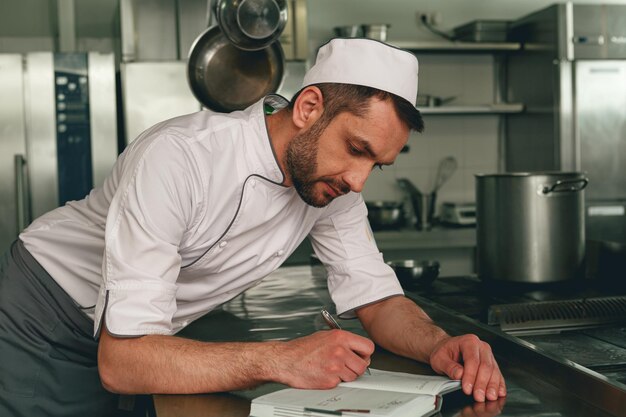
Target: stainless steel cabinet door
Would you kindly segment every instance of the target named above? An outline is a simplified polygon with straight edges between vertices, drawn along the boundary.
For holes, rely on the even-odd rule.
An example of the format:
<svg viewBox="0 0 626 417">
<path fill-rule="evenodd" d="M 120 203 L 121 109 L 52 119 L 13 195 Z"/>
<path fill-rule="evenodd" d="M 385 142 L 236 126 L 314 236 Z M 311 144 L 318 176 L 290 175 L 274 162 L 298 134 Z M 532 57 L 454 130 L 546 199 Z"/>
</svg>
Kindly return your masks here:
<svg viewBox="0 0 626 417">
<path fill-rule="evenodd" d="M 590 181 L 585 193 L 588 200 L 626 200 L 626 61 L 577 61 L 575 69 L 575 95 L 576 137 L 578 148 L 578 167 L 587 173 Z"/>
<path fill-rule="evenodd" d="M 56 134 L 54 60 L 53 54 L 48 52 L 37 52 L 26 54 L 25 88 L 23 93 L 26 101 L 25 111 L 27 131 L 26 137 L 27 141 L 28 166 L 32 216 L 35 218 L 58 206 L 58 167 Z"/>
<path fill-rule="evenodd" d="M 15 165 L 25 157 L 26 148 L 25 141 L 25 126 L 23 90 L 24 86 L 22 56 L 18 54 L 0 54 L 0 115 L 0 251 L 4 251 L 16 237 L 20 230 L 19 223 L 25 221 L 24 212 L 27 207 L 20 205 L 19 210 L 16 200 L 18 191 L 24 183 L 19 183 L 24 177 L 16 177 L 16 173 L 20 174 L 24 172 L 24 167 Z M 23 205 L 25 196 L 22 192 L 20 196 Z"/>
</svg>

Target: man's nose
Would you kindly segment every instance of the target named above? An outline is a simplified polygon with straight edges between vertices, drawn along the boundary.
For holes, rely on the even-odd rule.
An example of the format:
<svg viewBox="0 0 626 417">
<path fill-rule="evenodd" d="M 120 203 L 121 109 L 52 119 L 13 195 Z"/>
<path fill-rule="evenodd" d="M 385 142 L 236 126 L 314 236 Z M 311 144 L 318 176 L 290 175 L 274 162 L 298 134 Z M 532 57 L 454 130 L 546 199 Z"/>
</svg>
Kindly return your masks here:
<svg viewBox="0 0 626 417">
<path fill-rule="evenodd" d="M 368 177 L 372 170 L 370 165 L 363 164 L 359 164 L 359 166 L 356 166 L 343 178 L 350 187 L 351 191 L 358 193 L 362 191 Z"/>
</svg>

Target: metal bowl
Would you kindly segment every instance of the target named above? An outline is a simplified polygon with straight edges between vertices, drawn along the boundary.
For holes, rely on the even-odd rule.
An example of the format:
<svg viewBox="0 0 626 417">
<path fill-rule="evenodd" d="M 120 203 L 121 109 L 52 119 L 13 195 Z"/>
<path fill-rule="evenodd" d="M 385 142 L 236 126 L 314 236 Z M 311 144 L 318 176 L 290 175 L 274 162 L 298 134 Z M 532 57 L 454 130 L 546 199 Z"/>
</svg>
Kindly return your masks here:
<svg viewBox="0 0 626 417">
<path fill-rule="evenodd" d="M 360 25 L 350 25 L 346 26 L 338 26 L 333 29 L 336 36 L 346 38 L 363 37 L 363 27 Z"/>
<path fill-rule="evenodd" d="M 412 259 L 406 259 L 404 260 L 394 260 L 386 262 L 394 270 L 399 281 L 403 288 L 410 290 L 428 286 L 439 276 L 440 265 L 438 261 L 430 260 L 417 261 Z"/>
<path fill-rule="evenodd" d="M 266 95 L 276 91 L 282 83 L 284 72 L 284 56 L 282 48 L 278 42 L 274 42 L 267 48 L 256 51 L 248 51 L 237 48 L 227 39 L 218 26 L 213 26 L 205 31 L 197 38 L 192 46 L 188 59 L 187 72 L 188 83 L 194 96 L 206 107 L 212 110 L 226 112 L 244 109 Z"/>
<path fill-rule="evenodd" d="M 373 230 L 398 229 L 405 225 L 405 216 L 403 207 L 403 203 L 399 202 L 377 200 L 379 201 L 366 201 L 366 206 L 368 210 L 368 219 Z"/>
</svg>

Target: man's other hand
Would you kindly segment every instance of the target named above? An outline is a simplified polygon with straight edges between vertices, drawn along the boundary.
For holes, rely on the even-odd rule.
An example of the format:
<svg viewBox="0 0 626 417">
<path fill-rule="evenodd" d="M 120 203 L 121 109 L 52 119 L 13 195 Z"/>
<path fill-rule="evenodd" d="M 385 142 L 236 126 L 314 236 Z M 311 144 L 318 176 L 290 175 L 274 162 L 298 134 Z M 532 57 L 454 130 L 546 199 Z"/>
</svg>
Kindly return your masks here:
<svg viewBox="0 0 626 417">
<path fill-rule="evenodd" d="M 433 370 L 446 375 L 453 379 L 461 379 L 463 393 L 468 395 L 473 394 L 474 399 L 479 402 L 487 400 L 496 400 L 500 397 L 506 396 L 506 388 L 504 380 L 490 347 L 487 343 L 482 341 L 475 335 L 468 334 L 455 337 L 448 337 L 442 340 L 435 346 L 430 355 L 430 363 Z"/>
</svg>

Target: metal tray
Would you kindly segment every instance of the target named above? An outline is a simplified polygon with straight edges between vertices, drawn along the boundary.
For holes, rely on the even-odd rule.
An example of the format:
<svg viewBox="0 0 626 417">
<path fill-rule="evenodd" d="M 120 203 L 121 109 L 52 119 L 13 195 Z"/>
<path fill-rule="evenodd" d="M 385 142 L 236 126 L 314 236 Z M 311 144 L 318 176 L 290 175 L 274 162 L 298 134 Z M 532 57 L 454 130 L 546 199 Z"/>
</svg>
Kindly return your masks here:
<svg viewBox="0 0 626 417">
<path fill-rule="evenodd" d="M 455 40 L 458 40 L 472 42 L 505 42 L 507 39 L 508 30 L 510 21 L 496 20 L 477 20 L 457 27 L 453 29 Z"/>
</svg>

